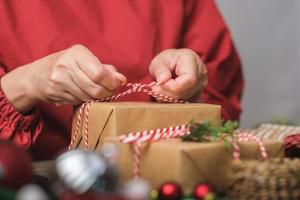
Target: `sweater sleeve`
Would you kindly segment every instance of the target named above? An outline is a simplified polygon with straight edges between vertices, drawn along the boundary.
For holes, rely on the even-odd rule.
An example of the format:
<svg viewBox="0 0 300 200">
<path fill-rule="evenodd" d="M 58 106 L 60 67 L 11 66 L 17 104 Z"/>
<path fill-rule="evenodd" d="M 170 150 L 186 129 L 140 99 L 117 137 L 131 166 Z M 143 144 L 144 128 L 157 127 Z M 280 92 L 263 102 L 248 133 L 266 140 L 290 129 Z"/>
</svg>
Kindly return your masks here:
<svg viewBox="0 0 300 200">
<path fill-rule="evenodd" d="M 6 98 L 2 90 L 0 84 L 0 139 L 10 140 L 17 145 L 24 148 L 28 148 L 34 143 L 38 136 L 42 132 L 43 126 L 43 122 L 42 124 L 41 116 L 37 109 L 32 110 L 31 112 L 26 115 L 20 114 Z M 4 74 L 4 69 L 0 66 L 0 79 Z"/>
<path fill-rule="evenodd" d="M 191 49 L 197 53 L 205 64 L 208 71 L 208 83 L 203 92 L 199 100 L 204 102 L 222 105 L 222 117 L 226 120 L 238 120 L 241 112 L 241 96 L 243 88 L 243 79 L 240 60 L 234 46 L 228 29 L 213 0 L 191 0 L 186 2 L 185 9 L 186 24 L 185 22 L 185 29 L 183 33 L 183 47 Z"/>
</svg>

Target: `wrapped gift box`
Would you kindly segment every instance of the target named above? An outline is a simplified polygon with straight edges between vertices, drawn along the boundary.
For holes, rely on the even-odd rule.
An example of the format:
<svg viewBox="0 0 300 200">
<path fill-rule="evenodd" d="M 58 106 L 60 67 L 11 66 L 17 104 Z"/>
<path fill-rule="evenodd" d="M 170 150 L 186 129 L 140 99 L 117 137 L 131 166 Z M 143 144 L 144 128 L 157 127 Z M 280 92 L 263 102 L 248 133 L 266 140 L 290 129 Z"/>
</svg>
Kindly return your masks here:
<svg viewBox="0 0 300 200">
<path fill-rule="evenodd" d="M 188 124 L 192 119 L 196 121 L 206 121 L 210 122 L 214 125 L 219 125 L 221 116 L 221 107 L 217 105 L 193 103 L 178 104 L 160 103 L 122 102 L 115 103 L 92 103 L 88 115 L 88 131 L 89 139 L 88 137 L 89 149 L 95 150 L 99 144 L 103 144 L 103 139 L 109 136 L 116 136 L 129 133 L 130 132 L 146 130 Z M 84 121 L 87 114 L 86 111 L 83 115 L 79 130 L 79 133 L 72 147 L 84 147 L 84 142 L 82 139 L 85 126 Z M 73 120 L 72 133 L 74 135 L 76 127 L 79 110 L 77 109 L 74 114 Z"/>
<path fill-rule="evenodd" d="M 179 139 L 172 139 L 163 141 L 148 143 L 143 143 L 141 149 L 140 172 L 140 176 L 149 181 L 154 188 L 159 188 L 160 185 L 166 181 L 174 181 L 180 184 L 188 195 L 198 183 L 210 183 L 216 190 L 221 192 L 225 190 L 227 172 L 233 160 L 232 155 L 232 150 L 230 147 L 226 147 L 223 142 L 207 142 L 203 143 L 191 142 L 183 142 Z M 119 148 L 119 153 L 117 165 L 122 181 L 129 181 L 133 176 L 133 170 L 134 152 L 132 144 L 122 144 L 115 138 L 108 138 L 107 141 L 115 143 Z M 244 142 L 239 144 L 241 151 L 241 159 L 260 159 L 260 153 L 258 145 L 254 142 Z M 280 142 L 274 141 L 266 141 L 265 144 L 269 158 L 283 156 L 282 145 Z"/>
</svg>

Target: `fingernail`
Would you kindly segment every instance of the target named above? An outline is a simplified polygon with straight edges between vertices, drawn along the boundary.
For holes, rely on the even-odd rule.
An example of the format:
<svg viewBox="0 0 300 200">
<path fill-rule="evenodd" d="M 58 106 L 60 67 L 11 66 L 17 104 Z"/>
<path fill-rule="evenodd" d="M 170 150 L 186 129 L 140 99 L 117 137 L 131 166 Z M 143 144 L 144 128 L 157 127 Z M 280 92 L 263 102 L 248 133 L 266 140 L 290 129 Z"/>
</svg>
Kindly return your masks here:
<svg viewBox="0 0 300 200">
<path fill-rule="evenodd" d="M 162 73 L 158 75 L 160 76 L 157 77 L 157 81 L 158 83 L 162 83 L 166 81 L 165 78 L 166 80 L 166 76 Z"/>
<path fill-rule="evenodd" d="M 115 74 L 116 76 L 122 83 L 123 84 L 127 82 L 127 78 L 122 74 L 117 72 Z"/>
</svg>

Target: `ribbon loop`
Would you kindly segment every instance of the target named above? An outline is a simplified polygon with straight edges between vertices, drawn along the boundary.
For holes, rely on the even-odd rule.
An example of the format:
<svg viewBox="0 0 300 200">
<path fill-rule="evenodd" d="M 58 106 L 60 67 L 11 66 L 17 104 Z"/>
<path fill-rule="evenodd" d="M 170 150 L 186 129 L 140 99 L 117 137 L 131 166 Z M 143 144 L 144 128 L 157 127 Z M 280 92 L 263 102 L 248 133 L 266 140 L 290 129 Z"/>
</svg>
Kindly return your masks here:
<svg viewBox="0 0 300 200">
<path fill-rule="evenodd" d="M 266 160 L 268 158 L 268 154 L 267 153 L 266 148 L 261 140 L 256 135 L 248 133 L 244 133 L 244 132 L 242 133 L 236 133 L 234 137 L 231 142 L 233 149 L 233 159 L 238 161 L 239 159 L 240 161 L 240 148 L 237 142 L 248 142 L 252 141 L 257 143 L 259 147 L 260 153 L 261 156 L 263 160 Z"/>
</svg>

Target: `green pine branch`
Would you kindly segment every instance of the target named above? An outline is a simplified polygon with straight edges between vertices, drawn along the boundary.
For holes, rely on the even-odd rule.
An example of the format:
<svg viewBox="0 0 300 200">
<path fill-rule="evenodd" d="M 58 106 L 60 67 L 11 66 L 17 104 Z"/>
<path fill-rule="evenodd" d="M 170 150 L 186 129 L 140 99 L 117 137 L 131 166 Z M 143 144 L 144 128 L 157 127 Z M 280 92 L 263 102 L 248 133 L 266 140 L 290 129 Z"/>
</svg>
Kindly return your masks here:
<svg viewBox="0 0 300 200">
<path fill-rule="evenodd" d="M 229 138 L 233 135 L 235 129 L 238 128 L 238 122 L 236 121 L 230 121 L 222 122 L 220 126 L 213 126 L 211 123 L 207 122 L 198 123 L 193 120 L 189 123 L 189 124 L 191 128 L 191 134 L 184 137 L 183 136 L 183 141 L 192 141 L 197 142 L 210 141 L 223 140 L 226 146 L 230 146 L 229 141 L 226 139 Z"/>
</svg>

